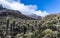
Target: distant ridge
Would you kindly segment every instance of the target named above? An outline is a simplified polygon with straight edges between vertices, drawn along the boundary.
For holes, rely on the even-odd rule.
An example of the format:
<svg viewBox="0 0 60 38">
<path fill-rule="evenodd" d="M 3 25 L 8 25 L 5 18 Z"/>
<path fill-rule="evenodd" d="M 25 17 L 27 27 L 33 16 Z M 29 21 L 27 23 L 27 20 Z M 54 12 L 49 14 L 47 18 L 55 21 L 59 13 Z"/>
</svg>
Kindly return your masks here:
<svg viewBox="0 0 60 38">
<path fill-rule="evenodd" d="M 32 15 L 28 15 L 29 17 L 37 19 L 41 19 L 42 17 L 35 14 L 30 14 Z"/>
<path fill-rule="evenodd" d="M 41 17 L 34 14 L 32 15 L 28 15 L 28 16 L 21 13 L 20 11 L 16 10 L 12 10 L 4 8 L 2 7 L 4 6 L 0 5 L 0 16 L 11 16 L 16 18 L 27 19 L 40 19 Z"/>
<path fill-rule="evenodd" d="M 17 18 L 26 19 L 33 19 L 35 18 L 28 17 L 22 14 L 20 11 L 7 9 L 2 7 L 2 5 L 0 5 L 0 16 L 9 16 Z"/>
</svg>

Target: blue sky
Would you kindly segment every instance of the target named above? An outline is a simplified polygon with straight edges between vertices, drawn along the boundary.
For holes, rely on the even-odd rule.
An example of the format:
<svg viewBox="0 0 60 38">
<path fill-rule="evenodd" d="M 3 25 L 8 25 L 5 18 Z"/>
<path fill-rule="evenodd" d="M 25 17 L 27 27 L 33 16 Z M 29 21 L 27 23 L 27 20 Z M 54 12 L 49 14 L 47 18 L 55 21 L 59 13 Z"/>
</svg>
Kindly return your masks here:
<svg viewBox="0 0 60 38">
<path fill-rule="evenodd" d="M 47 11 L 49 13 L 53 13 L 60 12 L 60 0 L 22 0 L 20 1 L 26 5 L 31 5 L 29 4 L 36 5 L 37 5 L 38 9 L 39 10 L 43 11 Z"/>
<path fill-rule="evenodd" d="M 28 15 L 35 14 L 43 17 L 44 16 L 51 14 L 58 13 L 60 12 L 60 0 L 0 0 L 0 4 L 2 4 L 4 8 L 15 10 L 17 10 L 21 12 L 23 14 Z"/>
</svg>

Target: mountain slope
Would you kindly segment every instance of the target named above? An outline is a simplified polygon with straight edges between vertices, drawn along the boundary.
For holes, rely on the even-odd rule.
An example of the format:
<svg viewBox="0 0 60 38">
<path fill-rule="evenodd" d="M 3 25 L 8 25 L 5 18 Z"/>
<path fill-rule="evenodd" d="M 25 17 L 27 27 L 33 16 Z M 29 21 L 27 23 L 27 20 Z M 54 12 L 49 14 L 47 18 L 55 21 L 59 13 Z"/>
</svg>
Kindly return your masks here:
<svg viewBox="0 0 60 38">
<path fill-rule="evenodd" d="M 60 14 L 51 14 L 49 15 L 48 15 L 44 17 L 40 20 L 39 24 L 40 26 L 38 27 L 43 29 L 44 32 L 46 29 L 51 29 L 53 31 L 58 31 L 56 30 L 60 31 Z M 58 28 L 58 29 L 57 30 L 57 28 Z"/>
<path fill-rule="evenodd" d="M 19 11 L 15 10 L 12 10 L 4 8 L 2 7 L 4 6 L 0 5 L 0 16 L 9 16 L 18 17 L 24 19 L 40 19 L 42 17 L 35 15 L 28 15 L 28 16 L 23 14 Z"/>
<path fill-rule="evenodd" d="M 12 10 L 4 8 L 2 7 L 4 6 L 0 5 L 0 16 L 9 16 L 17 18 L 26 19 L 33 19 L 35 18 L 28 17 L 20 12 L 21 11 L 13 10 Z"/>
<path fill-rule="evenodd" d="M 32 15 L 26 15 L 32 18 L 39 19 L 43 18 L 42 17 L 35 14 L 30 14 Z"/>
<path fill-rule="evenodd" d="M 25 16 L 26 15 L 21 14 L 21 12 L 14 10 L 2 9 L 4 10 L 0 10 L 0 16 L 9 16 L 18 18 L 25 19 L 33 19 L 33 18 Z"/>
</svg>

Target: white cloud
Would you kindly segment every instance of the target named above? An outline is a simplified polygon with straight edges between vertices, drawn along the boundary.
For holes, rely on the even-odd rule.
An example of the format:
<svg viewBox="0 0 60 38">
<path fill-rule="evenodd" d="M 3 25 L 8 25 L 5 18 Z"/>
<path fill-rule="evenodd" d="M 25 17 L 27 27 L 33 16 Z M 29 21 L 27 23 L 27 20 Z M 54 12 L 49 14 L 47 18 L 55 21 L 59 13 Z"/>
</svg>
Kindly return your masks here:
<svg viewBox="0 0 60 38">
<path fill-rule="evenodd" d="M 44 16 L 50 14 L 45 11 L 37 10 L 37 6 L 35 5 L 24 5 L 23 3 L 19 3 L 19 0 L 15 1 L 16 0 L 0 0 L 0 4 L 4 5 L 2 6 L 8 9 L 17 10 L 21 11 L 22 13 L 26 15 L 35 14 L 40 16 Z"/>
<path fill-rule="evenodd" d="M 37 10 L 37 6 L 35 5 L 26 5 L 26 7 L 32 10 L 36 10 L 35 11 Z"/>
</svg>

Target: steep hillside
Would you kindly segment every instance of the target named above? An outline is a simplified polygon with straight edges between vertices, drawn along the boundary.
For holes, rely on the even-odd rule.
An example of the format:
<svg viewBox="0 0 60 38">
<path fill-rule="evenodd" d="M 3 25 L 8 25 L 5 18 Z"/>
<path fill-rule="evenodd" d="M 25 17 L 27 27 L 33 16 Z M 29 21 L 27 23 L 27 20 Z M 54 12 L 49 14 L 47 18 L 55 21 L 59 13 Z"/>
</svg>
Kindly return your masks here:
<svg viewBox="0 0 60 38">
<path fill-rule="evenodd" d="M 53 31 L 58 31 L 56 30 L 60 31 L 60 14 L 50 14 L 52 15 L 48 15 L 41 19 L 40 23 L 38 24 L 41 25 L 42 28 L 45 29 L 51 29 Z"/>
<path fill-rule="evenodd" d="M 34 19 L 29 17 L 28 17 L 22 14 L 21 13 L 21 12 L 14 10 L 13 10 L 4 9 L 0 11 L 0 16 L 9 16 L 18 18 L 27 19 Z"/>
<path fill-rule="evenodd" d="M 16 17 L 24 19 L 40 19 L 40 17 L 36 15 L 34 15 L 32 16 L 33 15 L 29 16 L 28 14 L 28 16 L 21 13 L 20 11 L 16 10 L 12 10 L 4 8 L 2 7 L 4 6 L 0 5 L 0 16 L 9 16 Z"/>
<path fill-rule="evenodd" d="M 58 24 L 58 21 L 60 24 L 59 20 L 60 22 L 60 14 L 50 14 L 52 15 L 48 15 L 42 18 L 41 21 L 42 22 L 43 20 L 43 23 L 47 22 L 51 22 L 51 25 L 53 23 L 54 24 Z"/>
<path fill-rule="evenodd" d="M 48 15 L 42 18 L 38 26 L 39 33 L 37 34 L 39 35 L 40 32 L 40 37 L 43 38 L 60 38 L 60 14 L 51 14 L 49 15 Z M 57 35 L 57 36 L 56 37 L 56 35 Z"/>
</svg>

